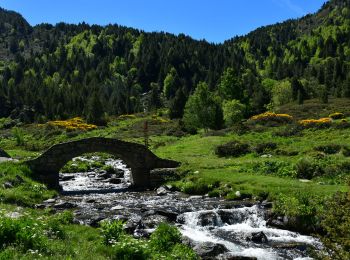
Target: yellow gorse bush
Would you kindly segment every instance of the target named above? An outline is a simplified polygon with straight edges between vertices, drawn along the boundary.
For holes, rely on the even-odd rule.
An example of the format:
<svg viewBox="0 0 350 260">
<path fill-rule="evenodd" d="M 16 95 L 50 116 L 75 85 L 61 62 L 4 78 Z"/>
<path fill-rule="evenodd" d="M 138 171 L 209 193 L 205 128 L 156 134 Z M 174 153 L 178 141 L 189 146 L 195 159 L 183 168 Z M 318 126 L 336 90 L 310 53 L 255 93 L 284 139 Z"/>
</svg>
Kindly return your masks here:
<svg viewBox="0 0 350 260">
<path fill-rule="evenodd" d="M 330 118 L 321 118 L 319 119 L 311 119 L 301 120 L 298 122 L 301 126 L 306 127 L 326 127 L 331 125 L 332 121 L 332 119 Z"/>
<path fill-rule="evenodd" d="M 256 121 L 272 121 L 285 122 L 289 122 L 293 120 L 293 118 L 291 115 L 285 114 L 279 114 L 272 112 L 266 112 L 252 117 L 249 119 Z"/>
<path fill-rule="evenodd" d="M 342 119 L 346 116 L 344 114 L 339 112 L 336 112 L 329 115 L 329 117 L 333 119 Z"/>
<path fill-rule="evenodd" d="M 48 125 L 53 126 L 64 128 L 67 130 L 71 131 L 76 130 L 80 130 L 87 131 L 92 130 L 97 128 L 97 126 L 92 124 L 87 124 L 83 119 L 79 117 L 77 117 L 70 119 L 66 120 L 62 120 L 50 121 L 47 123 Z"/>
</svg>

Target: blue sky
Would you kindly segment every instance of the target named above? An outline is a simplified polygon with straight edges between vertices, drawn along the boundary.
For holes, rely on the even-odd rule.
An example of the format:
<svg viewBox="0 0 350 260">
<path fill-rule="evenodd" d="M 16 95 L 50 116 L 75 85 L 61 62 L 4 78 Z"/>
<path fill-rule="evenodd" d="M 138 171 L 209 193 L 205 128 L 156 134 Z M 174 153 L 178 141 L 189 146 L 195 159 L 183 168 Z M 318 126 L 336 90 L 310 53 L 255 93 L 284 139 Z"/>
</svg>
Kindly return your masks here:
<svg viewBox="0 0 350 260">
<path fill-rule="evenodd" d="M 222 42 L 236 35 L 243 35 L 258 27 L 283 21 L 287 19 L 300 17 L 306 14 L 316 12 L 326 0 L 0 0 L 0 6 L 6 9 L 17 11 L 23 15 L 31 25 L 35 25 L 39 23 L 46 22 L 54 24 L 58 22 L 78 23 L 84 21 L 90 24 L 97 24 L 104 25 L 110 23 L 115 23 L 149 31 L 164 31 L 177 34 L 182 33 L 189 35 L 196 39 L 205 39 L 211 42 Z"/>
</svg>

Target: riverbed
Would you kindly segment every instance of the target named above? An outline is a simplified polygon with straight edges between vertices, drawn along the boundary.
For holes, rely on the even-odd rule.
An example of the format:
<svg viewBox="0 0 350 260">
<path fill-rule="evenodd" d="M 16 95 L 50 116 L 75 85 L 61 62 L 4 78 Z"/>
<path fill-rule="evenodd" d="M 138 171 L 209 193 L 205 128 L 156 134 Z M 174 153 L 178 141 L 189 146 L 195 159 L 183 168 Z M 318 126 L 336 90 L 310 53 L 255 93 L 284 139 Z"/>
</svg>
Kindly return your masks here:
<svg viewBox="0 0 350 260">
<path fill-rule="evenodd" d="M 316 238 L 281 229 L 274 228 L 267 225 L 267 218 L 268 206 L 263 203 L 252 203 L 248 201 L 229 201 L 218 198 L 210 198 L 206 196 L 189 196 L 173 190 L 170 186 L 165 186 L 157 191 L 148 191 L 138 192 L 130 190 L 130 170 L 121 160 L 107 159 L 105 163 L 112 166 L 119 173 L 115 175 L 96 170 L 86 173 L 60 174 L 63 191 L 61 195 L 54 200 L 46 201 L 47 206 L 59 210 L 63 210 L 69 208 L 73 209 L 76 223 L 97 227 L 100 221 L 113 220 L 122 220 L 126 221 L 125 230 L 136 237 L 147 238 L 161 222 L 169 222 L 177 226 L 183 235 L 183 242 L 193 247 L 203 258 L 210 259 L 234 259 L 239 256 L 248 259 L 270 260 L 275 259 L 310 259 L 309 249 L 319 249 L 323 246 Z M 87 159 L 83 157 L 79 160 L 93 160 L 98 158 L 91 158 Z"/>
</svg>

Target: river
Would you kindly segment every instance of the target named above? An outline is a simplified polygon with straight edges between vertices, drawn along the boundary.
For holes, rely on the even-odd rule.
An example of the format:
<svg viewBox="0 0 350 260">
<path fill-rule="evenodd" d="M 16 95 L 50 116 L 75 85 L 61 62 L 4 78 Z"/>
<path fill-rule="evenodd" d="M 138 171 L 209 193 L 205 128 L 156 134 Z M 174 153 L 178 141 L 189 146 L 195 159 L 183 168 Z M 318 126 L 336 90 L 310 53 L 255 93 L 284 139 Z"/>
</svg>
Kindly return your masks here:
<svg viewBox="0 0 350 260">
<path fill-rule="evenodd" d="M 112 166 L 119 172 L 119 180 L 112 178 L 105 173 L 97 170 L 86 173 L 62 173 L 60 183 L 63 188 L 63 193 L 54 200 L 49 200 L 45 202 L 48 206 L 61 210 L 73 207 L 76 223 L 98 227 L 99 222 L 107 219 L 122 220 L 126 221 L 125 229 L 136 237 L 148 237 L 160 222 L 166 221 L 175 224 L 180 230 L 184 237 L 184 242 L 195 248 L 197 252 L 207 259 L 235 259 L 234 256 L 239 256 L 243 259 L 311 259 L 308 255 L 308 248 L 321 249 L 321 244 L 317 239 L 286 230 L 269 227 L 266 220 L 267 210 L 262 204 L 252 204 L 248 202 L 228 201 L 218 198 L 210 198 L 206 196 L 189 196 L 166 188 L 157 193 L 156 191 L 136 192 L 128 190 L 130 175 L 130 171 L 122 161 L 108 158 L 105 163 Z M 94 160 L 98 157 L 87 159 L 83 157 L 79 160 Z"/>
</svg>

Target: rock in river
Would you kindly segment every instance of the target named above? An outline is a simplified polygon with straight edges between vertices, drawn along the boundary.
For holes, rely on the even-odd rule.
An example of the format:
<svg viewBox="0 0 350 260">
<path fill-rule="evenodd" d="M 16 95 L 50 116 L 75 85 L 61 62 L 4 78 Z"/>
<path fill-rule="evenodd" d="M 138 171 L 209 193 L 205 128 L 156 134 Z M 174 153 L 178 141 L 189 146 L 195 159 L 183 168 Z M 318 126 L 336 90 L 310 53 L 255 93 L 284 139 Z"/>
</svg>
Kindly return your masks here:
<svg viewBox="0 0 350 260">
<path fill-rule="evenodd" d="M 194 247 L 194 251 L 203 259 L 213 259 L 213 257 L 215 257 L 221 254 L 225 253 L 229 251 L 224 245 L 210 242 L 205 242 L 200 244 L 199 244 Z"/>
</svg>

